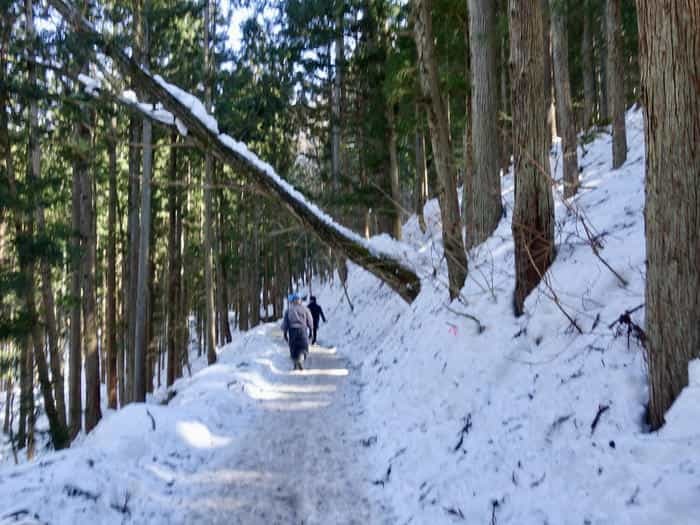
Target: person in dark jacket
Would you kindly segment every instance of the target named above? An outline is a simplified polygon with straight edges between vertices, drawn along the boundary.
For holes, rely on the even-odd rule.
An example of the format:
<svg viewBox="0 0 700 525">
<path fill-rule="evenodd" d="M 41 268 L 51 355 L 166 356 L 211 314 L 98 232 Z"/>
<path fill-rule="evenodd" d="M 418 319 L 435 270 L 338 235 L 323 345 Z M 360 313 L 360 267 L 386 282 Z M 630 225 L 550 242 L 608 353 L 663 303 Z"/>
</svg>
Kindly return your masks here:
<svg viewBox="0 0 700 525">
<path fill-rule="evenodd" d="M 308 307 L 313 319 L 313 327 L 312 340 L 311 344 L 315 344 L 317 339 L 317 335 L 319 324 L 320 317 L 325 324 L 327 322 L 323 312 L 322 308 L 317 304 L 315 296 L 310 296 L 310 301 Z"/>
<path fill-rule="evenodd" d="M 308 339 L 312 331 L 313 325 L 313 320 L 311 314 L 307 308 L 302 304 L 301 299 L 295 292 L 288 296 L 288 308 L 285 312 L 282 326 L 282 330 L 285 341 L 289 344 L 291 358 L 294 363 L 294 370 L 303 370 L 302 362 L 308 353 Z"/>
</svg>

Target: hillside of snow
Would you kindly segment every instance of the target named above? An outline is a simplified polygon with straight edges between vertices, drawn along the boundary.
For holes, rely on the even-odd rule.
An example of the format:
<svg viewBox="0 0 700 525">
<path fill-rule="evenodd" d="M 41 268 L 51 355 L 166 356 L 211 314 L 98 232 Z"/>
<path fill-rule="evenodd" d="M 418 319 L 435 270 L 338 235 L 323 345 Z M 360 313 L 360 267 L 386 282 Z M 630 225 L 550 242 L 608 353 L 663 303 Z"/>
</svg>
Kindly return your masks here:
<svg viewBox="0 0 700 525">
<path fill-rule="evenodd" d="M 628 112 L 628 161 L 620 170 L 610 171 L 610 135 L 601 134 L 579 154 L 582 189 L 567 205 L 555 194 L 557 256 L 545 282 L 527 298 L 525 316 L 513 317 L 512 175 L 502 178 L 506 214 L 492 238 L 469 253 L 469 276 L 460 299 L 448 302 L 446 269 L 440 246 L 439 210 L 434 200 L 426 205 L 427 233 L 420 232 L 415 216 L 405 225 L 404 238 L 423 279 L 422 293 L 410 306 L 368 273 L 351 264 L 347 286 L 352 309 L 339 282 L 315 283 L 312 289 L 327 316 L 305 372 L 294 373 L 277 324 L 260 325 L 219 350 L 219 362 L 210 368 L 197 361 L 194 375 L 177 381 L 169 393 L 162 388 L 144 404 L 135 404 L 117 412 L 108 411 L 95 431 L 64 452 L 40 451 L 37 461 L 13 466 L 9 449 L 3 447 L 0 468 L 0 524 L 145 523 L 391 524 L 632 525 L 700 524 L 700 362 L 691 363 L 691 382 L 668 414 L 666 427 L 650 434 L 645 423 L 646 373 L 643 347 L 619 316 L 631 310 L 630 322 L 644 326 L 644 160 L 642 112 Z M 561 155 L 555 147 L 551 160 L 557 178 L 561 178 Z M 600 258 L 592 250 L 589 237 L 595 242 Z M 385 238 L 371 240 L 380 247 Z"/>
</svg>

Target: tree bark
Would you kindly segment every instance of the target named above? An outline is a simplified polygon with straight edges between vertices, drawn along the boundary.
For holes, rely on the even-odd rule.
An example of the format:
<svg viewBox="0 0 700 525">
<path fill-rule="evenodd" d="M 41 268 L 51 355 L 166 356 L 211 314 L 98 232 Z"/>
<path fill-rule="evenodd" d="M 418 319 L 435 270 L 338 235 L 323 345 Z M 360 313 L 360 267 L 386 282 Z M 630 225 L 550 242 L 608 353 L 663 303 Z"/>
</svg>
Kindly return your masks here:
<svg viewBox="0 0 700 525">
<path fill-rule="evenodd" d="M 578 184 L 578 164 L 576 131 L 571 100 L 568 60 L 568 51 L 565 4 L 558 0 L 549 0 L 551 15 L 551 29 L 557 113 L 559 118 L 559 130 L 562 142 L 563 162 L 563 192 L 564 198 L 570 198 L 577 192 Z"/>
<path fill-rule="evenodd" d="M 627 149 L 625 120 L 624 64 L 622 54 L 622 43 L 621 32 L 622 28 L 621 11 L 621 0 L 606 0 L 606 17 L 607 63 L 606 71 L 607 75 L 607 87 L 608 107 L 611 113 L 612 127 L 612 153 L 613 159 L 612 166 L 614 170 L 618 168 L 626 161 Z"/>
<path fill-rule="evenodd" d="M 700 73 L 698 28 L 700 24 L 700 0 L 637 0 L 641 57 L 642 91 L 645 110 L 646 174 L 646 201 L 645 216 L 647 263 L 646 298 L 646 326 L 650 389 L 649 417 L 653 430 L 664 424 L 664 415 L 680 392 L 688 383 L 688 361 L 700 357 L 700 242 L 697 233 L 700 228 L 700 100 L 698 96 Z"/>
<path fill-rule="evenodd" d="M 467 259 L 462 234 L 462 227 L 456 187 L 456 172 L 446 108 L 440 87 L 436 52 L 432 27 L 432 0 L 414 0 L 414 35 L 418 56 L 419 79 L 426 102 L 432 147 L 438 175 L 438 192 L 441 214 L 444 251 L 447 262 L 450 298 L 454 299 L 459 295 L 467 274 Z"/>
<path fill-rule="evenodd" d="M 548 129 L 543 125 L 546 121 L 543 58 L 545 54 L 542 41 L 543 19 L 540 0 L 509 0 L 510 42 L 513 120 L 515 194 L 512 229 L 515 246 L 515 264 L 516 284 L 514 296 L 514 309 L 517 316 L 523 314 L 525 298 L 537 285 L 553 260 L 554 252 L 554 209 L 548 153 Z"/>
<path fill-rule="evenodd" d="M 495 4 L 494 0 L 468 0 L 469 16 L 469 44 L 471 61 L 470 66 L 472 83 L 471 88 L 472 152 L 473 158 L 471 202 L 471 220 L 467 224 L 467 245 L 473 246 L 486 240 L 496 228 L 502 215 L 502 207 L 499 162 L 499 136 L 497 123 L 498 99 L 495 95 L 498 91 L 497 74 L 497 35 Z"/>
<path fill-rule="evenodd" d="M 169 216 L 168 259 L 168 268 L 169 272 L 168 283 L 167 356 L 167 374 L 166 383 L 168 387 L 174 383 L 177 373 L 177 365 L 179 352 L 178 333 L 180 326 L 178 297 L 180 292 L 180 240 L 178 234 L 178 222 L 179 206 L 177 182 L 177 150 L 175 146 L 177 142 L 177 134 L 173 131 L 171 137 L 169 169 L 168 210 Z"/>
</svg>

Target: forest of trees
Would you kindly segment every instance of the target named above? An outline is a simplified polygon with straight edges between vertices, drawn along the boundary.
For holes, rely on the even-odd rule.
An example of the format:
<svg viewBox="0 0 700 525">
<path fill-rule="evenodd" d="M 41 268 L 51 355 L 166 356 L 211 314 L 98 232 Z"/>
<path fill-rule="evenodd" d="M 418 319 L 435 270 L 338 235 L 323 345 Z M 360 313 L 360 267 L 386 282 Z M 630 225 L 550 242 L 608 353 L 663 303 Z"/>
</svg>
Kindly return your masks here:
<svg viewBox="0 0 700 525">
<path fill-rule="evenodd" d="M 488 238 L 503 216 L 500 176 L 512 165 L 516 183 L 512 228 L 515 247 L 514 315 L 522 314 L 525 300 L 555 258 L 553 184 L 563 182 L 565 199 L 578 193 L 578 150 L 597 133 L 611 131 L 612 169 L 626 162 L 625 110 L 637 103 L 645 108 L 647 152 L 647 250 L 646 345 L 649 358 L 651 426 L 662 426 L 664 413 L 687 382 L 687 361 L 700 355 L 700 243 L 700 103 L 698 99 L 700 0 L 461 0 L 280 0 L 74 0 L 0 0 L 0 389 L 6 397 L 5 433 L 13 434 L 11 407 L 18 407 L 14 443 L 34 455 L 36 414 L 48 416 L 52 446 L 65 449 L 81 431 L 90 432 L 100 420 L 102 384 L 110 409 L 145 400 L 147 393 L 186 374 L 190 349 L 216 362 L 216 347 L 230 341 L 233 325 L 241 330 L 281 316 L 285 294 L 316 279 L 344 278 L 347 259 L 369 269 L 410 303 L 433 268 L 409 270 L 402 262 L 370 254 L 361 242 L 332 230 L 267 182 L 239 157 L 226 152 L 185 107 L 166 98 L 146 70 L 197 96 L 218 121 L 219 129 L 240 141 L 338 222 L 365 237 L 385 233 L 400 241 L 402 221 L 416 212 L 424 229 L 423 207 L 429 197 L 439 199 L 446 269 L 445 298 L 457 298 L 468 274 L 468 250 Z M 129 92 L 154 108 L 161 103 L 191 130 L 184 136 L 118 95 Z M 563 181 L 553 181 L 549 161 L 553 135 L 562 137 Z M 240 45 L 230 46 L 231 11 L 243 7 L 251 15 L 241 26 Z M 103 90 L 85 89 L 85 78 L 101 78 Z"/>
</svg>

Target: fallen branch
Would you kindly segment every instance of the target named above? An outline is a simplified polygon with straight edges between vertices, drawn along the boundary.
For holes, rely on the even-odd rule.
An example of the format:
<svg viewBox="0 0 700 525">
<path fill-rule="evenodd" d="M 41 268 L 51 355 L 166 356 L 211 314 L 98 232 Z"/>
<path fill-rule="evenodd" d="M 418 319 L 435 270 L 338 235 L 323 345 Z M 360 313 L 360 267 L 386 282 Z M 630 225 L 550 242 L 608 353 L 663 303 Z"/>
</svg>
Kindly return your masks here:
<svg viewBox="0 0 700 525">
<path fill-rule="evenodd" d="M 630 310 L 627 310 L 619 316 L 617 320 L 607 326 L 609 329 L 613 329 L 616 325 L 620 325 L 617 331 L 617 335 L 621 334 L 623 325 L 627 325 L 627 344 L 629 349 L 630 343 L 630 337 L 634 337 L 641 344 L 642 348 L 646 348 L 646 341 L 647 339 L 645 331 L 636 323 L 632 320 L 631 315 L 646 305 L 642 304 Z"/>
<path fill-rule="evenodd" d="M 151 420 L 152 426 L 152 430 L 155 431 L 156 429 L 156 423 L 154 417 L 147 408 L 146 410 L 146 413 L 149 417 Z"/>
<path fill-rule="evenodd" d="M 593 434 L 599 422 L 601 415 L 609 409 L 610 407 L 609 405 L 605 405 L 599 404 L 597 413 L 591 425 L 591 436 L 593 436 Z"/>
<path fill-rule="evenodd" d="M 469 432 L 472 426 L 471 413 L 469 413 L 465 419 L 465 423 L 459 433 L 459 440 L 455 447 L 454 446 L 453 452 L 457 451 L 461 448 L 463 444 L 464 438 Z"/>
</svg>

